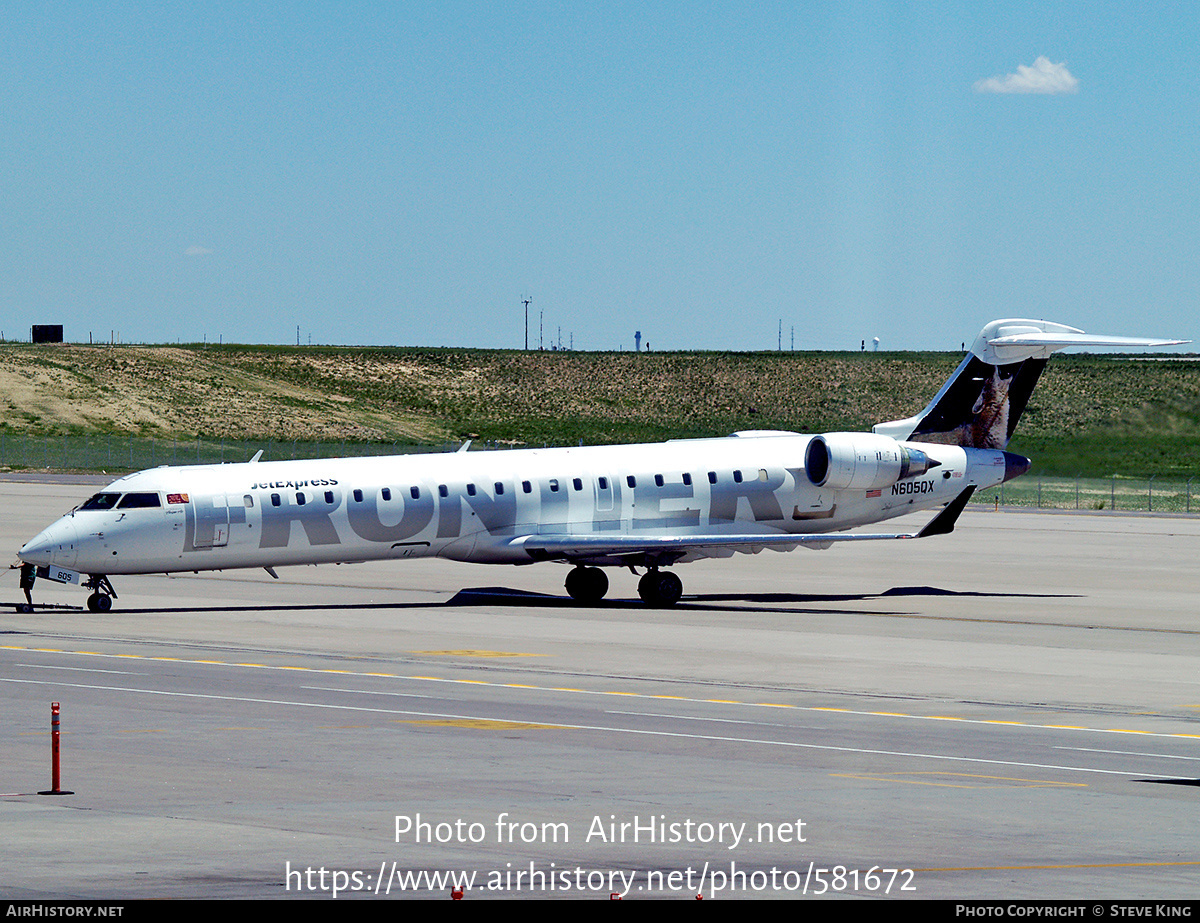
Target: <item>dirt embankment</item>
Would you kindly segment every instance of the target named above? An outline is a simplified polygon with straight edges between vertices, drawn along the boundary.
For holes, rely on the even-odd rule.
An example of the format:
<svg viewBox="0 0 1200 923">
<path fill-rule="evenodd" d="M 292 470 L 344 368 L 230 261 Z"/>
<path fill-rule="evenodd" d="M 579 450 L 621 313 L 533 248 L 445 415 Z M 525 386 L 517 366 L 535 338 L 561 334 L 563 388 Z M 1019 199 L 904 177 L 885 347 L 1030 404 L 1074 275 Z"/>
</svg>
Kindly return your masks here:
<svg viewBox="0 0 1200 923">
<path fill-rule="evenodd" d="M 0 433 L 37 435 L 100 434 L 162 438 L 438 444 L 465 438 L 528 445 L 645 441 L 681 436 L 723 435 L 740 429 L 782 429 L 812 432 L 869 429 L 872 424 L 918 413 L 952 372 L 961 357 L 947 354 L 799 353 L 582 353 L 393 348 L 354 348 L 235 346 L 111 346 L 0 344 Z M 1042 458 L 1050 441 L 1067 442 L 1063 464 L 1071 464 L 1088 433 L 1098 451 L 1117 456 L 1095 465 L 1157 464 L 1148 452 L 1168 453 L 1177 468 L 1183 454 L 1200 464 L 1200 363 L 1183 357 L 1136 363 L 1111 357 L 1064 356 L 1051 361 L 1021 423 L 1018 438 L 1036 443 Z"/>
</svg>

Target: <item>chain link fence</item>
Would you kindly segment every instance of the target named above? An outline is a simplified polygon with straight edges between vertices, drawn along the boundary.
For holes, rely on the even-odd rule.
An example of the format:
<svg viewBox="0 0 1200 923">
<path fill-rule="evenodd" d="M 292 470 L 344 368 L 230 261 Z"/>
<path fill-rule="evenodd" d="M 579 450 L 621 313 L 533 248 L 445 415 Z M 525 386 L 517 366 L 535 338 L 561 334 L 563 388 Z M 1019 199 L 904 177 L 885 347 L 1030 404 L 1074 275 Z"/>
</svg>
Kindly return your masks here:
<svg viewBox="0 0 1200 923">
<path fill-rule="evenodd" d="M 1115 474 L 1107 478 L 1052 478 L 1028 474 L 995 488 L 975 493 L 972 500 L 981 504 L 1028 508 L 1106 511 L 1136 511 L 1147 512 L 1200 513 L 1200 496 L 1196 496 L 1196 479 L 1154 475 L 1141 478 Z"/>
</svg>

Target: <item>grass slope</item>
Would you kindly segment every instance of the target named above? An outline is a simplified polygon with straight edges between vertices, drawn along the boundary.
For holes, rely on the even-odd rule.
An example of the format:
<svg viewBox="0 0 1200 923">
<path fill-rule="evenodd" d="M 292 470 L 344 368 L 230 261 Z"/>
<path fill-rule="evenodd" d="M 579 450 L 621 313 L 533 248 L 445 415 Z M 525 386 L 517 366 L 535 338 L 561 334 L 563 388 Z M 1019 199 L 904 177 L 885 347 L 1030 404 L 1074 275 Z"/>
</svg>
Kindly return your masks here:
<svg viewBox="0 0 1200 923">
<path fill-rule="evenodd" d="M 725 434 L 742 429 L 785 429 L 809 432 L 868 429 L 873 423 L 917 413 L 948 377 L 962 357 L 944 353 L 580 353 L 437 349 L 220 346 L 40 346 L 0 345 L 0 432 L 15 435 L 119 434 L 155 438 L 440 443 L 468 438 L 519 445 L 615 443 Z M 1030 456 L 1045 474 L 1186 473 L 1200 471 L 1200 363 L 1184 358 L 1148 361 L 1084 355 L 1056 357 L 1049 365 L 1009 448 Z"/>
</svg>

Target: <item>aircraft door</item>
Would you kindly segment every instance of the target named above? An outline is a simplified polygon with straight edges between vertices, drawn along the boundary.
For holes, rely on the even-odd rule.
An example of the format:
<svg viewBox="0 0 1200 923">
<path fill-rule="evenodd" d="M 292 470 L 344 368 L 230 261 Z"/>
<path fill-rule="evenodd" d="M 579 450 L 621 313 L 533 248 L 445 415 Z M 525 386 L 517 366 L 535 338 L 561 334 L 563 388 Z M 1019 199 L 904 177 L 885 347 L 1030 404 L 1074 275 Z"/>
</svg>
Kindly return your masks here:
<svg viewBox="0 0 1200 923">
<path fill-rule="evenodd" d="M 614 507 L 613 485 L 610 477 L 601 475 L 595 478 L 596 492 L 596 509 L 598 513 L 611 512 Z"/>
<path fill-rule="evenodd" d="M 230 513 L 227 499 L 224 494 L 210 497 L 193 495 L 193 527 L 190 545 L 195 549 L 224 547 L 228 544 L 230 528 Z"/>
<path fill-rule="evenodd" d="M 615 511 L 618 501 L 618 496 L 619 489 L 610 475 L 593 475 L 592 480 L 595 490 L 595 502 L 592 528 L 597 531 L 614 531 L 619 530 L 620 526 L 619 514 Z"/>
</svg>

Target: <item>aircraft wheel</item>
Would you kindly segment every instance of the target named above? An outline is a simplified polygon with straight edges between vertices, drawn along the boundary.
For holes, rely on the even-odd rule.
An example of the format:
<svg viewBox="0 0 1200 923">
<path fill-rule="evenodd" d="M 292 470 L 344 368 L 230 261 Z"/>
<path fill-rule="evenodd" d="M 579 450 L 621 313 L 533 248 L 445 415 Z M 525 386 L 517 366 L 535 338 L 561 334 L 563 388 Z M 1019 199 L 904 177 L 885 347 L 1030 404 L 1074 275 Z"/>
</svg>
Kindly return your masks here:
<svg viewBox="0 0 1200 923">
<path fill-rule="evenodd" d="M 577 566 L 570 571 L 565 582 L 566 589 L 571 598 L 579 602 L 592 603 L 600 601 L 606 595 L 609 585 L 608 577 L 600 568 Z"/>
<path fill-rule="evenodd" d="M 34 612 L 34 607 L 28 603 L 19 603 L 16 607 L 17 613 L 29 614 Z"/>
<path fill-rule="evenodd" d="M 675 573 L 652 570 L 641 577 L 638 586 L 639 596 L 647 605 L 658 608 L 664 608 L 673 606 L 679 601 L 682 595 L 683 588 L 681 579 Z"/>
<path fill-rule="evenodd" d="M 112 601 L 111 597 L 101 593 L 92 593 L 87 600 L 87 606 L 90 612 L 107 612 L 111 609 Z"/>
</svg>

